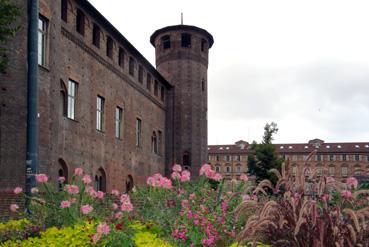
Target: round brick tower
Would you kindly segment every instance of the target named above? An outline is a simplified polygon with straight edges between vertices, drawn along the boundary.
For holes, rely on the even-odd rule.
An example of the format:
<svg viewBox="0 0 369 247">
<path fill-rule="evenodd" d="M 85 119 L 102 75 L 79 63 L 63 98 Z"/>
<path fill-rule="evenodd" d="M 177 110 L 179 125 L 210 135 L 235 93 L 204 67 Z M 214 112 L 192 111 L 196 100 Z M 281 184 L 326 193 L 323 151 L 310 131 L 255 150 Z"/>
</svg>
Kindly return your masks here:
<svg viewBox="0 0 369 247">
<path fill-rule="evenodd" d="M 175 162 L 183 165 L 186 169 L 190 169 L 194 175 L 198 174 L 199 169 L 201 165 L 207 162 L 207 92 L 208 82 L 207 78 L 208 60 L 208 52 L 214 43 L 212 35 L 205 30 L 194 26 L 182 25 L 175 26 L 169 26 L 158 30 L 153 33 L 150 39 L 151 44 L 155 47 L 156 53 L 156 66 L 158 71 L 174 86 L 167 98 L 167 103 L 168 107 L 166 148 L 167 158 L 167 172 L 169 172 L 170 166 Z"/>
</svg>

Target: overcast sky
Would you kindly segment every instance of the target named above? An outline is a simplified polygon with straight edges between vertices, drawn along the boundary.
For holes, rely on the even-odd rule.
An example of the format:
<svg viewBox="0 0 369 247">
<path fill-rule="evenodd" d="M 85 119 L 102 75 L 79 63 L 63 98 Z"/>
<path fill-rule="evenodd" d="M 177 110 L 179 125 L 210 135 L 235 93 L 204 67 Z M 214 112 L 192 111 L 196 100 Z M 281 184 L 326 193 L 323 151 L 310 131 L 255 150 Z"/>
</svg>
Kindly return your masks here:
<svg viewBox="0 0 369 247">
<path fill-rule="evenodd" d="M 209 144 L 230 144 L 242 139 L 246 141 L 261 140 L 264 124 L 273 121 L 278 124 L 279 131 L 275 138 L 275 143 L 298 143 L 317 138 L 332 142 L 369 141 L 369 0 L 254 0 L 210 1 L 188 0 L 184 1 L 170 0 L 142 1 L 89 0 L 155 67 L 154 49 L 149 42 L 150 35 L 157 29 L 167 26 L 180 24 L 180 13 L 184 12 L 184 24 L 197 26 L 205 29 L 213 35 L 215 42 L 210 51 L 208 76 L 209 90 L 208 112 Z"/>
</svg>

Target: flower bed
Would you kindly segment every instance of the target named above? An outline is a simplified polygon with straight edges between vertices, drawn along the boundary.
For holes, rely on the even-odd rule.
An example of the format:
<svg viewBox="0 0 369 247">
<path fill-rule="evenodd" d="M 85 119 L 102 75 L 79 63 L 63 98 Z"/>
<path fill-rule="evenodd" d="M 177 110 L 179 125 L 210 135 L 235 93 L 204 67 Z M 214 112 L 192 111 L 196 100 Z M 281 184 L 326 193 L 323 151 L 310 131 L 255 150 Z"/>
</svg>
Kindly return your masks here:
<svg viewBox="0 0 369 247">
<path fill-rule="evenodd" d="M 266 246 L 260 243 L 265 243 L 274 246 L 354 246 L 369 243 L 369 232 L 368 223 L 369 211 L 367 195 L 369 190 L 358 190 L 357 180 L 351 177 L 343 184 L 330 177 L 318 176 L 314 173 L 308 178 L 304 177 L 292 179 L 283 165 L 282 171 L 273 171 L 279 179 L 275 186 L 267 179 L 254 186 L 245 174 L 241 176 L 234 191 L 224 191 L 224 179 L 212 169 L 210 165 L 202 165 L 199 178 L 191 179 L 191 174 L 179 165 L 174 165 L 170 180 L 158 173 L 147 178 L 147 186 L 136 187 L 130 195 L 123 194 L 116 190 L 106 193 L 94 190 L 91 186 L 91 178 L 81 168 L 77 168 L 69 184 L 64 184 L 64 178 L 58 178 L 62 184 L 61 191 L 48 182 L 48 177 L 42 173 L 36 176 L 38 186 L 32 189 L 31 206 L 32 215 L 24 215 L 25 219 L 0 224 L 0 240 L 1 246 L 120 246 Z M 15 214 L 19 211 L 18 205 L 14 204 L 9 206 Z M 25 196 L 21 188 L 17 187 L 13 193 Z"/>
</svg>

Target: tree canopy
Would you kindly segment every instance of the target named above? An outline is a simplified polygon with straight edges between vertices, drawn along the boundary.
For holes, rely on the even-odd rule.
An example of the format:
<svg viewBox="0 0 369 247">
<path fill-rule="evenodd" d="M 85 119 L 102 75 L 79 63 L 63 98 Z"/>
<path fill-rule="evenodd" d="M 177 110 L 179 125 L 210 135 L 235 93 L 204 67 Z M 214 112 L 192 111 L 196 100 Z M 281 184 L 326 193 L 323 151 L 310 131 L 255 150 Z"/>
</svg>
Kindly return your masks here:
<svg viewBox="0 0 369 247">
<path fill-rule="evenodd" d="M 283 158 L 280 158 L 276 152 L 274 145 L 272 143 L 273 139 L 273 135 L 278 132 L 277 124 L 273 122 L 269 124 L 267 123 L 264 128 L 264 133 L 262 141 L 260 144 L 254 141 L 251 146 L 251 151 L 252 149 L 253 155 L 248 155 L 248 165 L 250 174 L 255 175 L 256 177 L 256 181 L 259 182 L 264 179 L 268 179 L 274 183 L 275 183 L 277 179 L 274 174 L 269 173 L 269 170 L 274 168 L 280 170 L 281 166 L 283 162 Z"/>
</svg>

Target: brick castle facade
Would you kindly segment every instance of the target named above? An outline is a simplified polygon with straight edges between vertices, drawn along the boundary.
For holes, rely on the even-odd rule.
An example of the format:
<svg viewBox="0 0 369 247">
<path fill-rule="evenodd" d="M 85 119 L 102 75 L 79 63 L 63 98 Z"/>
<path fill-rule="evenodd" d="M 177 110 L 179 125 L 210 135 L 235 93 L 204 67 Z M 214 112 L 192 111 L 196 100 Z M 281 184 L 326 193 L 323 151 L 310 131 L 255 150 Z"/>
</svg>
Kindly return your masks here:
<svg viewBox="0 0 369 247">
<path fill-rule="evenodd" d="M 38 173 L 47 173 L 56 184 L 58 176 L 71 177 L 76 167 L 82 167 L 93 176 L 96 189 L 108 191 L 114 188 L 124 191 L 135 183 L 143 183 L 148 175 L 158 172 L 165 173 L 173 163 L 183 164 L 194 173 L 198 171 L 198 167 L 207 160 L 207 79 L 208 53 L 213 43 L 213 37 L 206 31 L 197 27 L 184 25 L 171 26 L 155 31 L 150 40 L 156 51 L 156 68 L 151 65 L 137 49 L 86 0 L 39 0 L 38 52 L 39 74 L 38 79 L 39 97 L 38 101 L 39 125 L 39 160 Z M 4 200 L 10 196 L 13 187 L 25 184 L 27 107 L 27 1 L 15 0 L 15 4 L 21 7 L 22 15 L 19 19 L 21 29 L 8 44 L 9 65 L 6 74 L 0 74 L 0 197 Z"/>
</svg>

